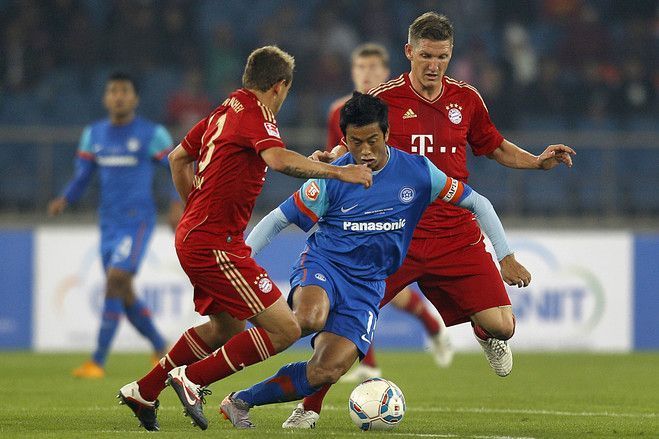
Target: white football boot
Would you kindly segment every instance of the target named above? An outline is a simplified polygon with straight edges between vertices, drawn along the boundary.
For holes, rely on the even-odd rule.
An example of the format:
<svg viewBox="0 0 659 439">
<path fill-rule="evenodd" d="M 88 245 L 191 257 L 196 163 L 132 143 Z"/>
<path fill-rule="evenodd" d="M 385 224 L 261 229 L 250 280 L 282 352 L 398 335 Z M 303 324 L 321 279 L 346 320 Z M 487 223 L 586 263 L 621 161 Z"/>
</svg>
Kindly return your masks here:
<svg viewBox="0 0 659 439">
<path fill-rule="evenodd" d="M 319 418 L 319 414 L 311 410 L 305 410 L 303 404 L 299 403 L 287 420 L 282 424 L 282 428 L 287 429 L 314 429 Z"/>
<path fill-rule="evenodd" d="M 512 352 L 506 341 L 493 338 L 488 338 L 487 340 L 483 340 L 478 337 L 476 337 L 486 356 L 491 367 L 498 376 L 505 377 L 511 373 L 513 365 L 513 359 Z"/>
<path fill-rule="evenodd" d="M 451 365 L 454 355 L 454 350 L 445 327 L 441 331 L 430 338 L 430 353 L 432 354 L 436 364 L 442 368 L 446 368 Z"/>
</svg>

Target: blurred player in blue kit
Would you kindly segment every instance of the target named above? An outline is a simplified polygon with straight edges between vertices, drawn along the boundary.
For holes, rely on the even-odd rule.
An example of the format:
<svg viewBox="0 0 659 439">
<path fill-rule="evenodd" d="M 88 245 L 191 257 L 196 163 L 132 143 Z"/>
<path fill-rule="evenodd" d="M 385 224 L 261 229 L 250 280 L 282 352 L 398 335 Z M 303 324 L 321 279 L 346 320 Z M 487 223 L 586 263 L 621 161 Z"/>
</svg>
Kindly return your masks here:
<svg viewBox="0 0 659 439">
<path fill-rule="evenodd" d="M 90 359 L 72 372 L 76 378 L 102 378 L 105 374 L 104 365 L 121 317 L 123 313 L 139 333 L 148 339 L 153 348 L 155 358 L 160 358 L 166 349 L 166 343 L 154 324 L 150 311 L 134 294 L 133 279 L 143 258 L 156 221 L 156 209 L 152 192 L 154 164 L 169 168 L 167 157 L 173 144 L 171 136 L 163 126 L 135 115 L 139 100 L 136 82 L 126 73 L 113 73 L 106 82 L 103 102 L 109 116 L 86 127 L 82 134 L 77 153 L 75 174 L 59 196 L 50 202 L 47 212 L 52 216 L 61 214 L 67 206 L 79 200 L 97 168 L 99 169 L 101 200 L 99 210 L 101 237 L 100 247 L 103 266 L 106 276 L 106 289 L 96 350 Z M 176 223 L 182 211 L 182 204 L 172 188 L 172 200 L 169 214 L 170 222 Z"/>
<path fill-rule="evenodd" d="M 319 229 L 308 238 L 306 247 L 293 267 L 289 300 L 304 335 L 316 333 L 312 341 L 314 351 L 310 361 L 287 364 L 273 376 L 247 389 L 229 394 L 220 405 L 221 412 L 238 428 L 253 428 L 249 415 L 250 407 L 300 399 L 315 392 L 324 385 L 334 383 L 369 349 L 378 318 L 379 304 L 385 293 L 385 279 L 402 265 L 416 225 L 427 206 L 438 198 L 471 211 L 492 241 L 498 260 L 511 254 L 503 228 L 490 202 L 462 182 L 449 177 L 425 157 L 406 153 L 386 145 L 389 129 L 387 106 L 376 97 L 356 92 L 341 110 L 340 124 L 349 153 L 336 160 L 335 164 L 366 164 L 373 172 L 373 186 L 367 190 L 360 186 L 319 179 L 308 180 L 298 191 L 263 219 L 255 228 L 246 241 L 255 255 L 278 233 L 292 223 L 308 232 L 316 223 Z M 516 262 L 510 269 L 518 276 L 531 276 L 522 265 Z"/>
</svg>

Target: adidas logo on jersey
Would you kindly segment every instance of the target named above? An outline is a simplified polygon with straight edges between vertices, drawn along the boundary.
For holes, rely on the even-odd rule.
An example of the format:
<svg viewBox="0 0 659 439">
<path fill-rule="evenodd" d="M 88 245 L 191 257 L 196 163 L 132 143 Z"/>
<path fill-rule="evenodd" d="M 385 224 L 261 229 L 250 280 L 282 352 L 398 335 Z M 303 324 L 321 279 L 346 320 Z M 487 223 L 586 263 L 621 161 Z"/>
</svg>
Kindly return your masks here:
<svg viewBox="0 0 659 439">
<path fill-rule="evenodd" d="M 343 230 L 358 231 L 390 231 L 399 230 L 404 228 L 406 223 L 406 219 L 400 219 L 394 222 L 359 222 L 343 221 Z"/>
<path fill-rule="evenodd" d="M 402 118 L 405 119 L 414 118 L 418 117 L 417 116 L 413 111 L 412 109 L 408 109 L 404 114 Z"/>
</svg>

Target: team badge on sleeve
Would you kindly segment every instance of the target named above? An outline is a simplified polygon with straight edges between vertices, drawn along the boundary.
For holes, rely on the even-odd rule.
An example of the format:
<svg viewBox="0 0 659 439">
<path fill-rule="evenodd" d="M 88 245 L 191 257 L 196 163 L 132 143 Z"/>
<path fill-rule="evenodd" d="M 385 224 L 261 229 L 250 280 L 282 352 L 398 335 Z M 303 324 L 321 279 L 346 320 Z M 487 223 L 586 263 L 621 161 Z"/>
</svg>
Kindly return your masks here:
<svg viewBox="0 0 659 439">
<path fill-rule="evenodd" d="M 307 186 L 305 190 L 305 195 L 308 199 L 312 201 L 316 201 L 318 198 L 320 194 L 320 189 L 318 185 L 315 181 L 311 181 Z"/>
<path fill-rule="evenodd" d="M 264 126 L 268 134 L 275 137 L 281 139 L 280 134 L 278 128 L 275 124 L 268 122 L 264 122 Z"/>
</svg>

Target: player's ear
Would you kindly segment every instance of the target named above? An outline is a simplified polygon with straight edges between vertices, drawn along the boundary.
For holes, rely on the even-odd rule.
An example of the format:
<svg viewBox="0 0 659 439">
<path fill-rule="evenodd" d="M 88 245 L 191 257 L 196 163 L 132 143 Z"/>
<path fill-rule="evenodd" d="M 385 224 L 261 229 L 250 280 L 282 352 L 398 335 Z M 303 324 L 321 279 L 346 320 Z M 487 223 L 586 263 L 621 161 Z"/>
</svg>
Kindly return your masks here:
<svg viewBox="0 0 659 439">
<path fill-rule="evenodd" d="M 407 43 L 406 43 L 404 48 L 405 54 L 408 60 L 412 61 L 413 48 L 411 44 Z"/>
<path fill-rule="evenodd" d="M 283 90 L 287 87 L 288 84 L 286 80 L 284 78 L 273 85 L 274 90 L 276 95 L 277 95 L 281 94 Z"/>
<path fill-rule="evenodd" d="M 384 132 L 384 136 L 385 144 L 389 141 L 388 140 L 390 131 L 388 127 L 385 133 Z"/>
</svg>

